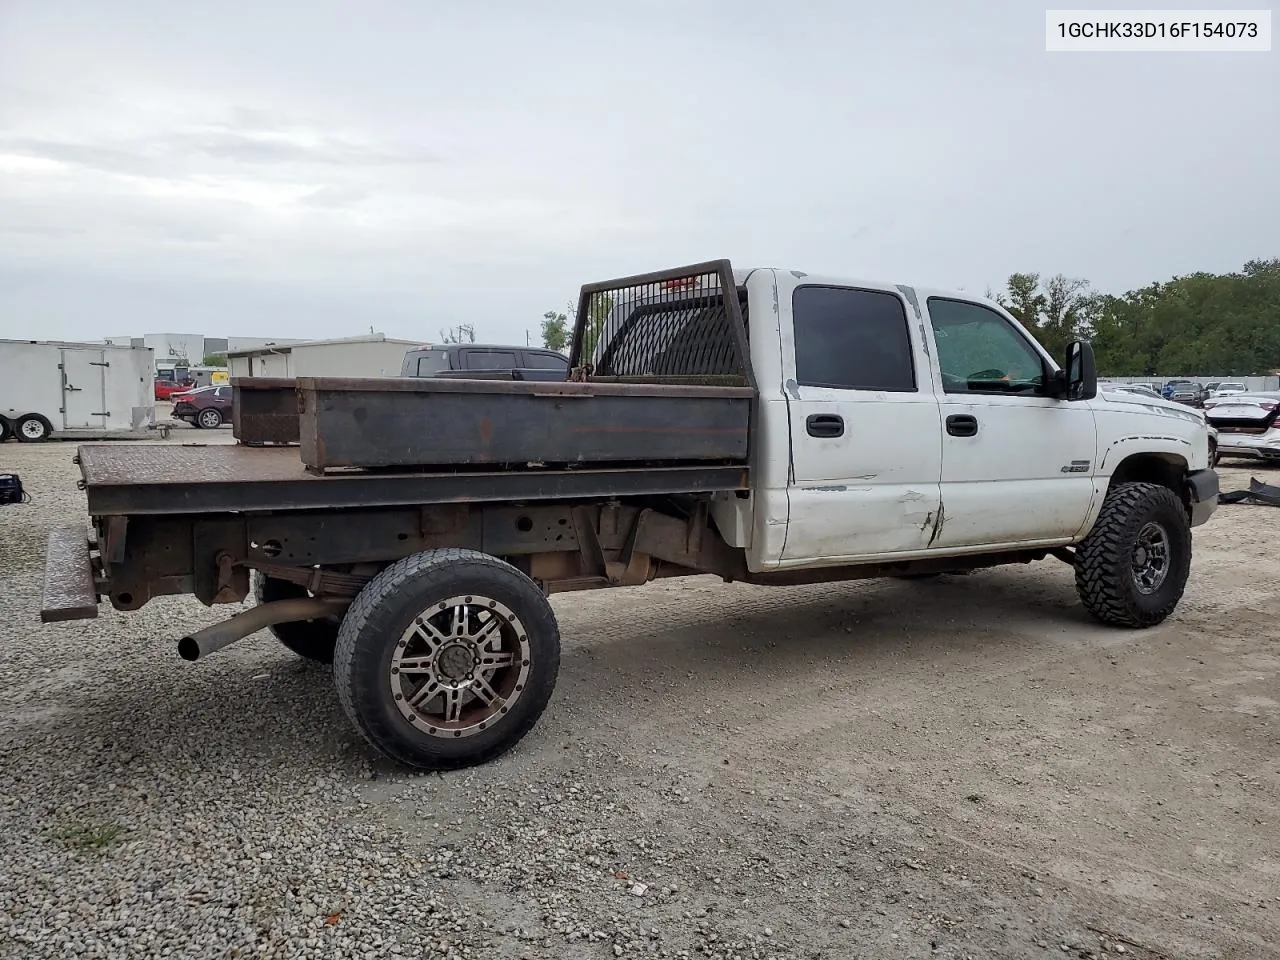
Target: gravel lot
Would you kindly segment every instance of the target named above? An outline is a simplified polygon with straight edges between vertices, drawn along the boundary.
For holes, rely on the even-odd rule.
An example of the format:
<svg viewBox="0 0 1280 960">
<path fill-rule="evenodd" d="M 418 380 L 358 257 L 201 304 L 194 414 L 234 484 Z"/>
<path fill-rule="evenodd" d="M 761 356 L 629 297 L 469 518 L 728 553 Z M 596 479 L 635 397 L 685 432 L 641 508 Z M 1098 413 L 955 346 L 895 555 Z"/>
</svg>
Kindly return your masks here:
<svg viewBox="0 0 1280 960">
<path fill-rule="evenodd" d="M 0 469 L 19 471 L 35 502 L 0 512 L 0 944 L 1 957 L 728 958 L 1275 957 L 1280 936 L 1280 730 L 1277 704 L 1280 510 L 1226 506 L 1197 536 L 1192 580 L 1176 618 L 1153 631 L 1129 632 L 1096 627 L 1077 605 L 1069 569 L 1055 561 L 930 582 L 881 582 L 769 590 L 694 580 L 554 598 L 566 642 L 558 692 L 538 727 L 512 754 L 482 768 L 446 775 L 409 775 L 376 760 L 340 714 L 327 669 L 300 661 L 262 633 L 194 665 L 179 660 L 174 643 L 188 624 L 218 619 L 189 597 L 155 601 L 138 613 L 42 627 L 38 620 L 45 528 L 85 516 L 71 445 L 0 446 Z M 1245 464 L 1223 472 L 1226 490 L 1275 472 Z M 174 441 L 230 442 L 230 433 L 181 430 Z"/>
</svg>

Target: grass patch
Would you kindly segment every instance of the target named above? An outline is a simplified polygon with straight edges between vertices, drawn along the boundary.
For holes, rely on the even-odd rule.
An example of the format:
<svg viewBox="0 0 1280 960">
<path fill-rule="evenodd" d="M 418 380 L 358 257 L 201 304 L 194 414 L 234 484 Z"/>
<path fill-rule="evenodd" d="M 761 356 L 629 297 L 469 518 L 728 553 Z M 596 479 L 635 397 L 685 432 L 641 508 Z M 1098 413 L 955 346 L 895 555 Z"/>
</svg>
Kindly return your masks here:
<svg viewBox="0 0 1280 960">
<path fill-rule="evenodd" d="M 110 846 L 120 838 L 124 831 L 120 825 L 106 822 L 93 822 L 83 821 L 47 829 L 44 834 L 50 839 L 75 852 L 93 852 L 100 851 Z"/>
</svg>

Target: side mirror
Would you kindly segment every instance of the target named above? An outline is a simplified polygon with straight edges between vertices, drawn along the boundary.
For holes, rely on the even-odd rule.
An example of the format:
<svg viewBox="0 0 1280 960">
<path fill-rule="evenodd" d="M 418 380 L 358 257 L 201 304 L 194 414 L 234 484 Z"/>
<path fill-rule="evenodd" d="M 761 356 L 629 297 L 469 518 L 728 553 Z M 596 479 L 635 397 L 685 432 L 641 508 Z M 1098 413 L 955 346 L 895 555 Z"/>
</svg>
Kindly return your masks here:
<svg viewBox="0 0 1280 960">
<path fill-rule="evenodd" d="M 1096 364 L 1091 344 L 1085 341 L 1075 340 L 1068 345 L 1065 364 L 1066 398 L 1069 401 L 1090 400 L 1096 397 L 1098 392 Z"/>
</svg>

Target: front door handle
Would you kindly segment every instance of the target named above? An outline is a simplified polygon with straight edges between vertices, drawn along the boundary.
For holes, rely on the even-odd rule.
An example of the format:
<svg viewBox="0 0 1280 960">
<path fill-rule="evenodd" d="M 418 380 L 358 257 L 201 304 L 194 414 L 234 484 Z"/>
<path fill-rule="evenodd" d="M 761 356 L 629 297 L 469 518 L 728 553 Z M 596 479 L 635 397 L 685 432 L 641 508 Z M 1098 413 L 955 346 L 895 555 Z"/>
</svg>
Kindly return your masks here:
<svg viewBox="0 0 1280 960">
<path fill-rule="evenodd" d="M 829 414 L 816 414 L 806 417 L 806 428 L 809 435 L 816 438 L 838 438 L 844 434 L 844 422 L 842 416 Z"/>
<path fill-rule="evenodd" d="M 958 437 L 974 437 L 978 431 L 978 422 L 976 417 L 972 415 L 957 414 L 948 416 L 946 420 L 946 427 L 948 434 Z"/>
</svg>

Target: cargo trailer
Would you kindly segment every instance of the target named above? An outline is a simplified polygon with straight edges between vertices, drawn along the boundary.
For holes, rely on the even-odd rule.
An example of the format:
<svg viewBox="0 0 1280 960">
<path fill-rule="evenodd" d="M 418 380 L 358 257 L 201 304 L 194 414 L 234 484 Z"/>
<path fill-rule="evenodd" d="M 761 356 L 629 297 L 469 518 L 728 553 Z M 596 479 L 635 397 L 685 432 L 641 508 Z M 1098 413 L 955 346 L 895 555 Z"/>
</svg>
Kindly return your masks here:
<svg viewBox="0 0 1280 960">
<path fill-rule="evenodd" d="M 54 438 L 83 439 L 141 436 L 155 426 L 153 351 L 149 348 L 55 341 L 0 340 L 0 438 L 32 442 Z"/>
</svg>

